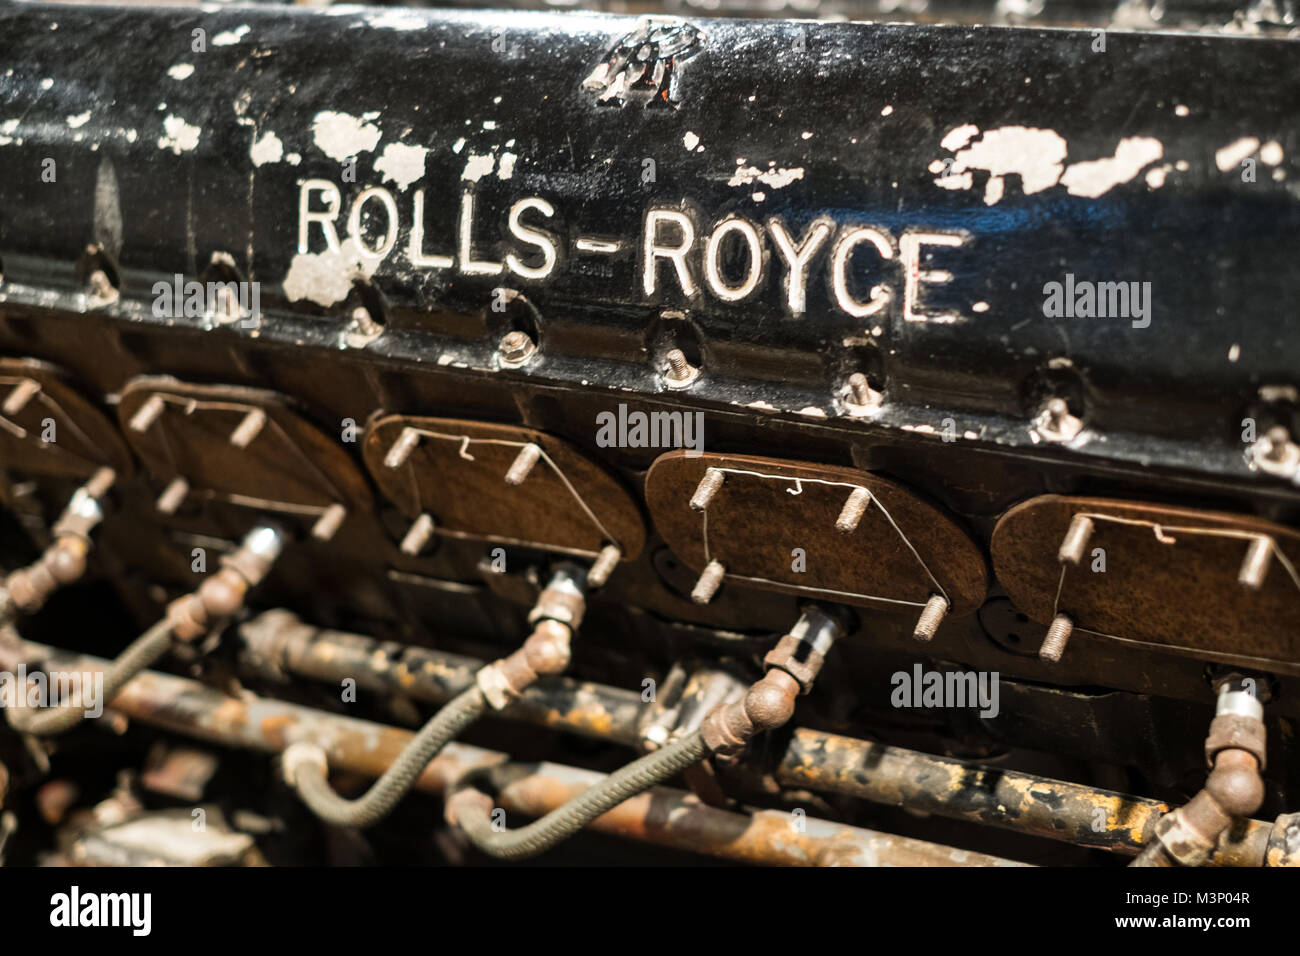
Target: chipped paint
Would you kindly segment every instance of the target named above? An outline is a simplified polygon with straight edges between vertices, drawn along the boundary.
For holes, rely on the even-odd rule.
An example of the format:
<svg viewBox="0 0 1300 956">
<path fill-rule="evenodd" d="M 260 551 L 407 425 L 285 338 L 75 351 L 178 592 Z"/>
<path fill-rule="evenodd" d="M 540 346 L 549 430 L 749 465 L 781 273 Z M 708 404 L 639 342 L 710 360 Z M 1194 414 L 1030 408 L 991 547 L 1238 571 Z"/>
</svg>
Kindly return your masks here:
<svg viewBox="0 0 1300 956">
<path fill-rule="evenodd" d="M 85 125 L 91 119 L 92 111 L 88 110 L 83 113 L 75 115 L 71 115 L 66 118 L 67 125 L 71 128 L 76 129 Z"/>
<path fill-rule="evenodd" d="M 430 150 L 424 147 L 407 145 L 399 143 L 389 143 L 374 164 L 375 170 L 383 175 L 384 180 L 394 182 L 402 192 L 406 191 L 410 185 L 424 175 L 426 160 Z"/>
<path fill-rule="evenodd" d="M 368 112 L 359 117 L 344 112 L 321 111 L 313 118 L 312 131 L 315 144 L 325 155 L 340 162 L 374 149 L 382 135 L 378 127 L 372 121 L 379 117 L 378 111 Z"/>
<path fill-rule="evenodd" d="M 1215 152 L 1215 164 L 1222 173 L 1240 165 L 1242 161 L 1252 155 L 1260 146 L 1260 141 L 1253 137 L 1243 137 Z"/>
<path fill-rule="evenodd" d="M 1130 137 L 1120 141 L 1113 157 L 1074 164 L 1066 169 L 1060 181 L 1072 195 L 1096 198 L 1116 186 L 1130 181 L 1144 168 L 1163 157 L 1163 146 L 1158 140 L 1148 137 Z"/>
<path fill-rule="evenodd" d="M 213 46 L 229 46 L 238 44 L 244 36 L 248 34 L 251 28 L 247 25 L 242 25 L 234 29 L 216 34 L 212 40 Z"/>
<path fill-rule="evenodd" d="M 803 167 L 787 168 L 774 167 L 765 171 L 753 166 L 740 166 L 729 180 L 728 185 L 733 187 L 751 185 L 756 181 L 763 183 L 773 189 L 781 189 L 796 181 L 804 179 L 805 171 Z"/>
<path fill-rule="evenodd" d="M 196 149 L 201 133 L 200 127 L 187 123 L 183 118 L 170 115 L 163 120 L 164 134 L 157 141 L 158 149 L 171 149 L 176 155 Z"/>
<path fill-rule="evenodd" d="M 363 255 L 354 238 L 349 236 L 335 249 L 328 249 L 319 253 L 302 253 L 295 255 L 282 285 L 285 296 L 290 301 L 308 300 L 327 307 L 345 300 L 357 279 L 369 279 L 378 267 L 380 260 Z"/>
<path fill-rule="evenodd" d="M 515 164 L 518 158 L 516 154 L 509 152 L 502 153 L 498 167 L 498 175 L 501 180 L 508 180 L 512 178 L 514 172 Z"/>
<path fill-rule="evenodd" d="M 195 68 L 192 64 L 184 63 L 178 63 L 169 68 L 167 72 L 171 78 L 178 81 L 182 81 L 188 78 L 194 74 Z"/>
<path fill-rule="evenodd" d="M 491 155 L 481 155 L 470 153 L 461 176 L 462 180 L 477 182 L 484 176 L 492 173 L 495 166 L 495 157 Z"/>
<path fill-rule="evenodd" d="M 259 167 L 268 163 L 279 163 L 283 156 L 283 143 L 274 132 L 267 131 L 250 147 L 250 157 L 255 167 Z"/>
</svg>

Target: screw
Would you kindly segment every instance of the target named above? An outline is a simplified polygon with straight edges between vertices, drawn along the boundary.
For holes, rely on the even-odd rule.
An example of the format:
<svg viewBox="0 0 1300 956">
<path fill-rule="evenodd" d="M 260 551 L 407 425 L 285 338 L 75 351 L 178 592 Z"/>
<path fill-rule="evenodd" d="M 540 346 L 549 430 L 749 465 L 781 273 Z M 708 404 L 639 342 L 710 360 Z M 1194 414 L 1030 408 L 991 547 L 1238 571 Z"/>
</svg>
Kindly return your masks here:
<svg viewBox="0 0 1300 956">
<path fill-rule="evenodd" d="M 836 531 L 846 534 L 856 530 L 871 500 L 870 492 L 866 489 L 860 487 L 853 490 L 846 501 L 836 522 Z"/>
<path fill-rule="evenodd" d="M 708 604 L 716 594 L 722 582 L 725 572 L 725 567 L 715 559 L 709 562 L 698 579 L 691 593 L 691 598 L 694 603 L 702 605 Z"/>
<path fill-rule="evenodd" d="M 116 299 L 117 292 L 106 273 L 100 269 L 95 269 L 88 277 L 87 282 L 92 298 L 106 302 Z"/>
<path fill-rule="evenodd" d="M 140 433 L 147 432 L 165 409 L 164 400 L 155 393 L 139 408 L 129 421 L 128 426 L 131 430 Z"/>
<path fill-rule="evenodd" d="M 390 469 L 398 469 L 407 461 L 415 447 L 419 444 L 421 436 L 418 430 L 408 426 L 403 428 L 398 438 L 389 449 L 385 456 L 384 461 L 385 466 Z"/>
<path fill-rule="evenodd" d="M 1260 535 L 1252 539 L 1240 569 L 1238 578 L 1239 584 L 1251 590 L 1260 590 L 1267 576 L 1275 544 L 1273 539 L 1266 535 Z"/>
<path fill-rule="evenodd" d="M 249 411 L 239 425 L 230 436 L 230 443 L 239 449 L 247 448 L 260 432 L 266 423 L 266 415 L 263 410 L 255 408 Z"/>
<path fill-rule="evenodd" d="M 1074 624 L 1066 614 L 1057 614 L 1049 627 L 1039 652 L 1040 659 L 1054 663 L 1060 660 L 1072 633 Z"/>
<path fill-rule="evenodd" d="M 524 363 L 536 353 L 536 345 L 528 334 L 519 330 L 515 330 L 508 333 L 499 341 L 498 350 L 501 359 L 505 364 L 516 365 Z"/>
<path fill-rule="evenodd" d="M 518 486 L 526 479 L 541 456 L 541 448 L 532 442 L 523 447 L 510 467 L 505 477 L 506 483 L 512 486 Z"/>
<path fill-rule="evenodd" d="M 332 539 L 345 519 L 347 512 L 343 505 L 335 502 L 327 508 L 313 526 L 311 532 L 313 537 L 321 541 L 328 541 Z"/>
<path fill-rule="evenodd" d="M 400 544 L 400 549 L 403 553 L 413 556 L 417 556 L 424 550 L 432 536 L 435 526 L 432 516 L 423 512 L 412 524 Z"/>
<path fill-rule="evenodd" d="M 1065 536 L 1058 550 L 1058 562 L 1076 565 L 1081 561 L 1094 527 L 1092 519 L 1077 513 L 1073 518 Z"/>
<path fill-rule="evenodd" d="M 597 556 L 587 575 L 587 584 L 594 588 L 603 586 L 621 559 L 623 552 L 615 545 L 611 544 L 604 546 Z"/>
<path fill-rule="evenodd" d="M 1059 397 L 1052 397 L 1044 403 L 1037 418 L 1037 431 L 1044 438 L 1050 441 L 1069 441 L 1078 435 L 1082 428 L 1082 421 L 1071 413 L 1067 401 Z"/>
<path fill-rule="evenodd" d="M 665 357 L 669 369 L 664 377 L 670 388 L 682 388 L 693 382 L 698 376 L 699 370 L 688 361 L 684 352 L 679 348 L 675 348 L 668 351 Z"/>
<path fill-rule="evenodd" d="M 913 637 L 917 641 L 927 642 L 933 639 L 949 608 L 949 603 L 943 596 L 936 594 L 929 598 L 920 615 L 914 628 Z"/>
<path fill-rule="evenodd" d="M 723 472 L 715 468 L 708 468 L 689 502 L 689 506 L 696 511 L 702 511 L 706 510 L 710 502 L 723 483 L 725 476 Z"/>
<path fill-rule="evenodd" d="M 871 388 L 867 377 L 864 373 L 856 372 L 849 377 L 848 382 L 849 393 L 847 402 L 851 409 L 861 411 L 879 406 L 883 400 L 883 395 Z"/>
</svg>

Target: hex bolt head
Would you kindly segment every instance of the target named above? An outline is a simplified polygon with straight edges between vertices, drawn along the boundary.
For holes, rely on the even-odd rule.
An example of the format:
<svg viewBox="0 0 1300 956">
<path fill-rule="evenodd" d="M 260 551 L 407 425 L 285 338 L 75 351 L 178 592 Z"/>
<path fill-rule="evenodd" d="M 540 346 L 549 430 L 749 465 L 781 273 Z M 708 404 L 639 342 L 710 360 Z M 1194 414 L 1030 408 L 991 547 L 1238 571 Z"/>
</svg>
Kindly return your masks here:
<svg viewBox="0 0 1300 956">
<path fill-rule="evenodd" d="M 118 292 L 105 272 L 101 269 L 96 269 L 90 273 L 87 279 L 87 286 L 92 299 L 104 304 L 117 300 Z"/>
<path fill-rule="evenodd" d="M 883 403 L 883 395 L 871 388 L 868 377 L 863 372 L 856 372 L 848 377 L 848 393 L 846 400 L 850 410 L 859 414 L 878 407 Z"/>
<path fill-rule="evenodd" d="M 1051 397 L 1044 402 L 1035 418 L 1034 425 L 1037 432 L 1044 440 L 1055 442 L 1065 442 L 1074 439 L 1082 429 L 1083 421 L 1071 413 L 1067 401 L 1060 397 Z"/>
<path fill-rule="evenodd" d="M 1054 663 L 1059 662 L 1062 656 L 1072 633 L 1074 626 L 1070 618 L 1064 614 L 1057 614 L 1049 627 L 1039 652 L 1040 659 Z"/>
<path fill-rule="evenodd" d="M 925 642 L 932 640 L 949 609 L 949 602 L 941 595 L 935 594 L 930 597 L 921 612 L 913 631 L 913 638 L 918 641 Z"/>
<path fill-rule="evenodd" d="M 836 522 L 836 530 L 843 534 L 851 533 L 856 530 L 871 500 L 870 492 L 866 489 L 860 487 L 853 490 L 848 497 Z"/>
<path fill-rule="evenodd" d="M 1058 550 L 1058 562 L 1078 565 L 1082 559 L 1088 543 L 1094 529 L 1093 520 L 1084 515 L 1076 514 L 1071 521 L 1066 534 Z"/>
<path fill-rule="evenodd" d="M 718 560 L 714 559 L 709 562 L 698 579 L 691 593 L 691 598 L 694 603 L 704 605 L 708 604 L 716 594 L 725 576 L 725 568 Z"/>
<path fill-rule="evenodd" d="M 519 330 L 514 330 L 503 336 L 498 345 L 498 353 L 502 362 L 509 365 L 521 365 L 534 356 L 537 350 L 536 344 L 526 332 Z"/>
</svg>

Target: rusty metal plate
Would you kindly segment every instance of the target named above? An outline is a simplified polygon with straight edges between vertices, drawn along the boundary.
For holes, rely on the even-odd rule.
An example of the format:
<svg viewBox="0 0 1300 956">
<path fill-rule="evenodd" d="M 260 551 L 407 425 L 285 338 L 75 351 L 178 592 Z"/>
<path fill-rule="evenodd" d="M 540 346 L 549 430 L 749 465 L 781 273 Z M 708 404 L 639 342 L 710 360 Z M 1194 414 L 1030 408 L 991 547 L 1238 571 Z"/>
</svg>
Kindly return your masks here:
<svg viewBox="0 0 1300 956">
<path fill-rule="evenodd" d="M 34 359 L 0 358 L 0 465 L 21 473 L 86 478 L 101 466 L 109 466 L 121 477 L 129 475 L 133 467 L 131 455 L 114 422 L 79 392 L 58 367 Z"/>
<path fill-rule="evenodd" d="M 750 456 L 674 451 L 657 458 L 646 476 L 646 499 L 655 527 L 680 559 L 698 571 L 714 558 L 727 567 L 724 579 L 782 592 L 889 610 L 922 606 L 933 593 L 945 594 L 953 614 L 970 613 L 981 604 L 986 591 L 987 571 L 983 555 L 969 536 L 945 513 L 900 484 L 855 469 Z M 858 488 L 865 489 L 871 498 L 855 530 L 844 534 L 835 526 L 847 499 Z M 691 508 L 690 500 L 708 469 L 722 470 L 725 479 L 703 512 Z M 796 549 L 801 549 L 807 568 L 796 571 Z"/>
<path fill-rule="evenodd" d="M 285 397 L 262 389 L 187 383 L 163 375 L 132 379 L 123 390 L 117 411 L 124 435 L 150 475 L 161 483 L 183 478 L 191 495 L 314 520 L 340 505 L 348 514 L 372 511 L 373 498 L 365 477 L 341 445 L 294 411 Z M 151 417 L 145 405 L 161 402 L 160 410 Z M 250 427 L 249 416 L 263 416 L 257 428 Z"/>
<path fill-rule="evenodd" d="M 1035 621 L 1047 625 L 1058 611 L 1071 616 L 1077 635 L 1158 645 L 1171 651 L 1209 660 L 1300 672 L 1300 585 L 1292 575 L 1300 557 L 1300 532 L 1249 516 L 1100 498 L 1040 496 L 1010 509 L 998 522 L 991 540 L 995 574 L 1017 607 Z M 1258 591 L 1239 584 L 1238 576 L 1252 539 L 1259 535 L 1271 536 L 1277 548 Z M 1093 529 L 1078 565 L 1062 565 L 1057 558 L 1058 549 L 1075 514 L 1092 515 Z M 1098 547 L 1104 554 L 1104 571 L 1095 570 Z"/>
<path fill-rule="evenodd" d="M 596 555 L 606 544 L 618 545 L 625 561 L 637 557 L 645 545 L 645 527 L 639 508 L 629 492 L 611 475 L 564 440 L 530 428 L 465 420 L 389 415 L 372 422 L 364 439 L 364 461 L 379 490 L 407 517 L 432 516 L 437 534 L 518 545 L 577 555 Z M 510 485 L 505 478 L 523 448 L 534 444 L 542 453 L 520 484 Z M 390 467 L 384 459 L 409 429 L 419 438 L 397 467 Z"/>
</svg>

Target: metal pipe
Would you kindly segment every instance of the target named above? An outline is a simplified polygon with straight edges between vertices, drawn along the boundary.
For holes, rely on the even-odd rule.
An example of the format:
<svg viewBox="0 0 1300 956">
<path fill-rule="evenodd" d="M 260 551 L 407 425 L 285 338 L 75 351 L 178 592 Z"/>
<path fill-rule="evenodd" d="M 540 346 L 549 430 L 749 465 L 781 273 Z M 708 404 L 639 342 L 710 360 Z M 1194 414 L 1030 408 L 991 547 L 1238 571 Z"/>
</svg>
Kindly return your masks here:
<svg viewBox="0 0 1300 956">
<path fill-rule="evenodd" d="M 888 805 L 901 807 L 1129 855 L 1137 855 L 1154 836 L 1156 822 L 1172 809 L 1165 803 L 1030 774 L 1000 769 L 805 729 L 795 731 L 775 775 L 781 784 L 846 795 Z M 1273 825 L 1247 818 L 1225 836 L 1207 865 L 1262 866 Z"/>
<path fill-rule="evenodd" d="M 782 785 L 840 794 L 1127 855 L 1138 855 L 1153 832 L 1156 820 L 1172 809 L 1163 802 L 1036 775 L 1001 769 L 801 728 L 794 733 L 775 774 Z M 315 628 L 286 610 L 269 611 L 241 626 L 244 668 L 259 676 L 284 676 L 284 672 L 334 683 L 351 676 L 363 688 L 441 704 L 469 685 L 482 662 L 473 658 L 376 640 L 365 636 Z M 642 704 L 636 692 L 563 678 L 541 680 L 502 713 L 505 717 L 638 747 Z M 1252 819 L 1231 830 L 1208 865 L 1257 867 L 1263 861 L 1273 824 Z"/>
<path fill-rule="evenodd" d="M 241 664 L 247 673 L 265 677 L 284 677 L 285 672 L 336 684 L 343 679 L 354 678 L 359 689 L 443 704 L 471 686 L 484 662 L 467 656 L 377 640 L 363 635 L 320 629 L 304 623 L 286 609 L 266 612 L 240 626 Z M 639 745 L 638 724 L 643 701 L 637 692 L 557 676 L 540 679 L 503 710 L 501 716 L 635 747 Z"/>
<path fill-rule="evenodd" d="M 1022 866 L 1006 859 L 779 811 L 758 811 L 750 816 L 705 806 L 693 795 L 670 788 L 656 788 L 619 805 L 590 824 L 593 830 L 676 849 L 712 855 L 737 862 L 773 865 L 970 866 Z M 231 698 L 199 682 L 148 670 L 128 683 L 114 701 L 112 709 L 151 726 L 220 744 L 276 754 L 295 742 L 312 742 L 324 749 L 331 767 L 369 777 L 379 777 L 411 740 L 411 731 L 329 713 L 251 694 Z M 509 783 L 498 792 L 495 802 L 509 813 L 541 817 L 605 777 L 601 773 L 555 764 L 511 764 L 507 754 L 452 742 L 423 770 L 414 788 L 434 794 L 443 793 L 470 770 L 486 770 Z M 23 658 L 91 672 L 109 667 L 109 661 L 24 641 L 13 649 Z"/>
</svg>

